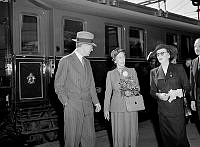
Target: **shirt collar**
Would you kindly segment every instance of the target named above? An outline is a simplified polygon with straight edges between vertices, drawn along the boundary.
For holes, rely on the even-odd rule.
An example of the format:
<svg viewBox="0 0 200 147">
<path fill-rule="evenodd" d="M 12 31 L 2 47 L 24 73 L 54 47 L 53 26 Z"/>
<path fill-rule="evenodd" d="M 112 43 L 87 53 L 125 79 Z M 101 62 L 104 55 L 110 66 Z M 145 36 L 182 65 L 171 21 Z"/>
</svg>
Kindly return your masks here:
<svg viewBox="0 0 200 147">
<path fill-rule="evenodd" d="M 79 53 L 78 54 L 77 50 L 74 51 L 80 61 L 82 62 L 82 60 L 83 56 Z"/>
</svg>

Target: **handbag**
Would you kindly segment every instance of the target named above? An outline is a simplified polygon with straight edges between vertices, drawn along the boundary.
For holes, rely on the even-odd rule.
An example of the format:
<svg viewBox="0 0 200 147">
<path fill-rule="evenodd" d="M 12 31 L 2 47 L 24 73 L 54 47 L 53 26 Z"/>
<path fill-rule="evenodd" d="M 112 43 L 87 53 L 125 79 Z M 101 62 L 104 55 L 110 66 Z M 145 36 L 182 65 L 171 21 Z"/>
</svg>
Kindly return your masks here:
<svg viewBox="0 0 200 147">
<path fill-rule="evenodd" d="M 132 111 L 138 111 L 145 110 L 144 102 L 143 97 L 140 93 L 139 95 L 134 95 L 129 97 L 125 97 L 125 100 L 127 111 L 131 112 Z"/>
</svg>

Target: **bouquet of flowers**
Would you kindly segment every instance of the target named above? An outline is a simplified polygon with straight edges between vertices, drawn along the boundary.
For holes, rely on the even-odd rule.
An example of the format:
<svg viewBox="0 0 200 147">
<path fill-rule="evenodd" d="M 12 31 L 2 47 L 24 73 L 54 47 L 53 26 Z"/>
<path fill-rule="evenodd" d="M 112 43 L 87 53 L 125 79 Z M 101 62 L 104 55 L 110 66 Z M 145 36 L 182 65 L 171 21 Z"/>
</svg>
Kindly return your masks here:
<svg viewBox="0 0 200 147">
<path fill-rule="evenodd" d="M 119 82 L 121 94 L 123 97 L 129 97 L 134 95 L 138 95 L 139 93 L 137 86 L 136 88 L 136 83 L 134 81 L 133 77 L 128 75 L 128 72 L 127 71 L 123 71 L 122 74 L 124 78 L 120 79 L 120 82 Z"/>
</svg>

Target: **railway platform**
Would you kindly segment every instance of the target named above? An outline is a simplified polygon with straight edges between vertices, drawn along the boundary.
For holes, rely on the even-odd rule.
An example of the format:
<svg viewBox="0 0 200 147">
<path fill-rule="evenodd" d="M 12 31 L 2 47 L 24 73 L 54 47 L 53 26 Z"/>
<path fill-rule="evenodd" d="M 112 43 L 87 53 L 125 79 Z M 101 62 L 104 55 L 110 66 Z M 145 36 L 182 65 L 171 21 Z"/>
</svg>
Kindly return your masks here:
<svg viewBox="0 0 200 147">
<path fill-rule="evenodd" d="M 147 121 L 140 122 L 139 125 L 139 146 L 137 147 L 158 147 L 158 144 L 153 127 L 153 126 L 150 120 L 145 120 Z M 187 125 L 187 133 L 190 144 L 190 147 L 200 147 L 200 133 L 199 133 L 197 128 L 195 124 L 189 122 Z M 107 130 L 104 130 L 96 132 L 96 138 L 97 136 L 96 143 L 96 147 L 111 147 L 111 145 L 109 137 Z M 47 143 L 42 145 L 36 146 L 39 147 L 60 147 L 59 142 L 50 142 L 52 143 Z"/>
</svg>

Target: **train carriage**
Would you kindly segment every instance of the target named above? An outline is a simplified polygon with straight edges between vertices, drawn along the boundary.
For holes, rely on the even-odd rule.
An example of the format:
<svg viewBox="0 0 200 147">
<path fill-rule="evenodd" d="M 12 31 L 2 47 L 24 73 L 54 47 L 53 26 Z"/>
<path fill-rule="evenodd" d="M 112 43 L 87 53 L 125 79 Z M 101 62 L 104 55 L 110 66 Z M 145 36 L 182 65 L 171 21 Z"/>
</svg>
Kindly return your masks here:
<svg viewBox="0 0 200 147">
<path fill-rule="evenodd" d="M 129 67 L 135 67 L 137 71 L 142 92 L 144 96 L 146 105 L 148 105 L 148 82 L 149 78 L 146 58 L 149 52 L 153 50 L 158 43 L 164 43 L 177 46 L 179 51 L 178 62 L 182 63 L 187 57 L 194 58 L 193 44 L 195 39 L 199 37 L 200 27 L 199 21 L 182 16 L 138 5 L 121 0 L 116 1 L 112 0 L 105 1 L 97 0 L 12 0 L 0 1 L 1 10 L 0 21 L 0 32 L 1 36 L 0 41 L 0 51 L 3 52 L 0 64 L 2 68 L 0 72 L 1 78 L 1 87 L 4 91 L 1 97 L 1 104 L 8 103 L 10 105 L 5 108 L 12 112 L 15 125 L 15 130 L 25 138 L 27 144 L 37 144 L 58 139 L 59 134 L 62 126 L 62 110 L 62 106 L 59 102 L 54 91 L 53 83 L 58 61 L 64 56 L 72 52 L 75 48 L 75 43 L 71 40 L 76 37 L 76 32 L 83 30 L 89 31 L 95 34 L 94 42 L 98 45 L 88 58 L 91 62 L 97 91 L 99 99 L 102 105 L 104 100 L 105 84 L 107 71 L 113 68 L 113 64 L 110 57 L 110 52 L 117 47 L 126 49 L 126 65 Z M 102 111 L 95 115 L 95 123 L 96 130 L 106 129 Z"/>
</svg>

